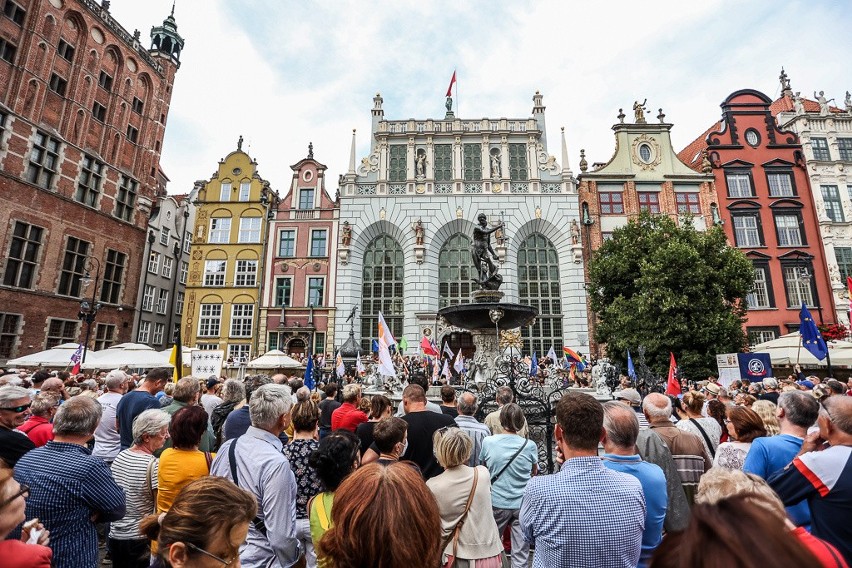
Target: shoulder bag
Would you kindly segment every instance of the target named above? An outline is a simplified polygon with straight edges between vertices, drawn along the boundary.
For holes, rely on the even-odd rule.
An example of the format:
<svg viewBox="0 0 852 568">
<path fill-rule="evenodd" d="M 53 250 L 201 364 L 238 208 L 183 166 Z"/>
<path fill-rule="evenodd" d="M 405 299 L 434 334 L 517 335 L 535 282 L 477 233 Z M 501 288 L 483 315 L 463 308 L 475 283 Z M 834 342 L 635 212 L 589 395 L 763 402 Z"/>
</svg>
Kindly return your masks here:
<svg viewBox="0 0 852 568">
<path fill-rule="evenodd" d="M 696 419 L 690 418 L 690 422 L 698 429 L 707 444 L 709 450 L 711 454 L 711 458 L 715 458 L 715 450 L 713 445 L 707 433 Z"/>
<path fill-rule="evenodd" d="M 498 473 L 491 477 L 490 481 L 492 485 L 496 482 L 509 466 L 517 457 L 523 450 L 526 446 L 529 438 L 525 438 L 522 444 L 516 452 L 512 456 L 506 464 L 502 467 Z"/>
<path fill-rule="evenodd" d="M 474 467 L 473 482 L 464 510 L 459 520 L 451 532 L 442 543 L 441 549 L 442 553 L 451 540 L 453 544 L 453 553 L 445 566 L 450 567 L 454 566 L 457 554 L 459 534 L 469 512 L 478 482 L 478 468 Z"/>
<path fill-rule="evenodd" d="M 233 481 L 235 485 L 239 486 L 238 476 L 236 462 L 236 454 L 235 452 L 239 437 L 233 439 L 233 441 L 229 449 L 229 463 Z M 264 521 L 257 516 L 252 519 L 252 523 L 255 528 L 259 532 L 265 537 L 267 536 L 267 530 Z"/>
</svg>

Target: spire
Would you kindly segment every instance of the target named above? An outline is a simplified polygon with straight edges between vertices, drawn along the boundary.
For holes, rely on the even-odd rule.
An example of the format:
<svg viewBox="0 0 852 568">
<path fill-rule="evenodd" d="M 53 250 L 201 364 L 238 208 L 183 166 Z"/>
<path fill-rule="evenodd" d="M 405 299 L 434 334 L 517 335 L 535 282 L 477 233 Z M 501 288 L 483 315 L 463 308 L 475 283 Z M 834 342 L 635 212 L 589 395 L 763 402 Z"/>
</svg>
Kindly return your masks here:
<svg viewBox="0 0 852 568">
<path fill-rule="evenodd" d="M 356 166 L 356 129 L 352 129 L 352 139 L 350 153 L 349 167 L 348 174 L 354 175 L 356 172 L 355 168 Z"/>
<path fill-rule="evenodd" d="M 167 57 L 179 65 L 180 54 L 184 46 L 184 40 L 177 31 L 177 25 L 174 17 L 175 3 L 174 1 L 169 15 L 163 22 L 161 26 L 156 27 L 152 27 L 150 35 L 152 42 L 150 50 L 151 54 Z"/>
<path fill-rule="evenodd" d="M 176 2 L 173 0 L 173 4 L 171 10 L 171 12 L 169 18 L 174 19 L 174 14 L 175 6 Z"/>
<path fill-rule="evenodd" d="M 562 159 L 562 169 L 565 174 L 571 175 L 571 171 L 569 163 L 569 157 L 565 135 L 565 128 L 561 126 Z"/>
</svg>

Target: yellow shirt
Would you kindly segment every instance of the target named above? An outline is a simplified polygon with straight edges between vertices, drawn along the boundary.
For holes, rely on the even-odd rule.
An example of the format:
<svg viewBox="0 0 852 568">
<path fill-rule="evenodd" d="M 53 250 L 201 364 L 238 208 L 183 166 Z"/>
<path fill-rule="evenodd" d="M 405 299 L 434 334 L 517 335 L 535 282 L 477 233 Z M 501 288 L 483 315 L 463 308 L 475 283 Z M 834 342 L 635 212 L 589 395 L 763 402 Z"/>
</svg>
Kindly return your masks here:
<svg viewBox="0 0 852 568">
<path fill-rule="evenodd" d="M 159 459 L 158 474 L 157 513 L 167 512 L 183 487 L 193 480 L 209 475 L 209 468 L 206 453 L 196 450 L 184 450 L 173 448 L 165 449 Z M 152 551 L 156 551 L 156 542 L 152 542 Z M 211 461 L 215 454 L 209 454 Z"/>
</svg>

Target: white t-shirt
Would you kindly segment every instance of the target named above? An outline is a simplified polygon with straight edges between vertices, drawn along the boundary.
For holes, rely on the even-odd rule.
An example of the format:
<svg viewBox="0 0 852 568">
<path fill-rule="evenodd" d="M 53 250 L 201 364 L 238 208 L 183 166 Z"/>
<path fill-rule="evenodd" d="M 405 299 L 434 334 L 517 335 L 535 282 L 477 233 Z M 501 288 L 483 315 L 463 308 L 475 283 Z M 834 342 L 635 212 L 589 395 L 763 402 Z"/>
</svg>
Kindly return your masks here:
<svg viewBox="0 0 852 568">
<path fill-rule="evenodd" d="M 118 403 L 122 396 L 120 393 L 108 392 L 97 398 L 102 408 L 102 416 L 99 424 L 94 434 L 95 443 L 92 454 L 108 462 L 114 460 L 120 451 L 120 436 L 115 424 L 116 420 L 116 410 Z"/>
<path fill-rule="evenodd" d="M 201 405 L 208 414 L 208 420 L 212 416 L 213 410 L 218 406 L 222 404 L 223 400 L 219 397 L 213 394 L 208 394 L 204 393 L 201 397 L 200 401 Z"/>
</svg>

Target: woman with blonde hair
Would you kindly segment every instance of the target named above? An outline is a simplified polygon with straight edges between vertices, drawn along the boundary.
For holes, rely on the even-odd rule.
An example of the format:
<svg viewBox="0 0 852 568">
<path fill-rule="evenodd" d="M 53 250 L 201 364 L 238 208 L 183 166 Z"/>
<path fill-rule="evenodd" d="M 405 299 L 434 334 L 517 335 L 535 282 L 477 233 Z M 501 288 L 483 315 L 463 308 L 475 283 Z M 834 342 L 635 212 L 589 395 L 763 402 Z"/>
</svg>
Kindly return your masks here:
<svg viewBox="0 0 852 568">
<path fill-rule="evenodd" d="M 683 397 L 682 401 L 686 417 L 675 424 L 678 429 L 689 432 L 699 437 L 704 445 L 708 456 L 715 458 L 716 450 L 721 440 L 722 432 L 720 424 L 713 417 L 706 417 L 702 415 L 706 395 L 698 391 L 689 391 Z"/>
<path fill-rule="evenodd" d="M 490 476 L 487 468 L 481 465 L 474 468 L 467 465 L 473 446 L 473 439 L 458 427 L 447 427 L 436 431 L 433 437 L 434 452 L 439 463 L 444 469 L 443 473 L 428 480 L 426 484 L 436 499 L 441 518 L 442 536 L 444 543 L 442 565 L 456 566 L 460 568 L 499 568 L 502 564 L 501 556 L 502 545 L 492 509 Z"/>
<path fill-rule="evenodd" d="M 771 401 L 765 400 L 757 400 L 751 405 L 751 409 L 761 418 L 766 432 L 765 436 L 774 436 L 780 434 L 780 425 L 776 415 L 777 405 Z"/>
</svg>

